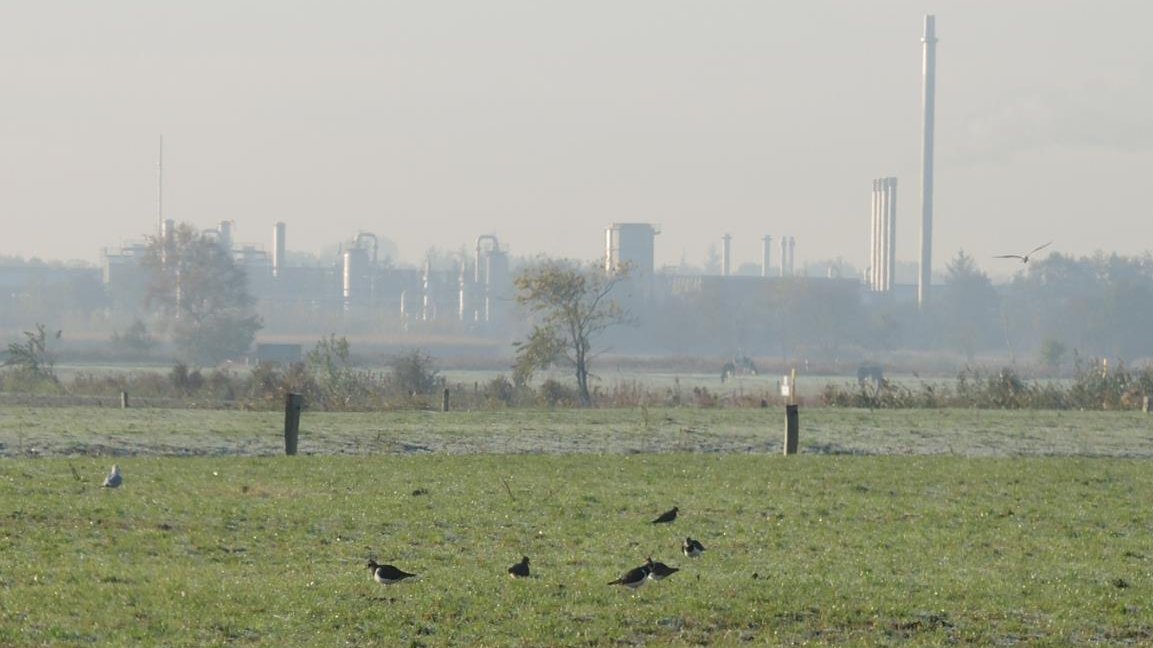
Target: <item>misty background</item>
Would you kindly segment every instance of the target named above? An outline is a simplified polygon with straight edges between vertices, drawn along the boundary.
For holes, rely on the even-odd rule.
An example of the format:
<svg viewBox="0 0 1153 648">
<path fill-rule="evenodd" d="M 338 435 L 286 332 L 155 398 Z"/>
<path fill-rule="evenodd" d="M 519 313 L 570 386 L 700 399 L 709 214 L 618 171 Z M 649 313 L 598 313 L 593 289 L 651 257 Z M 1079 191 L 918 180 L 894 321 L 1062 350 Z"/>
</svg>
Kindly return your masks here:
<svg viewBox="0 0 1153 648">
<path fill-rule="evenodd" d="M 79 3 L 14 5 L 0 26 L 0 78 L 7 96 L 0 108 L 0 255 L 11 268 L 46 265 L 100 268 L 105 253 L 157 233 L 159 142 L 164 141 L 163 217 L 207 228 L 231 220 L 235 241 L 267 249 L 273 222 L 287 223 L 289 255 L 298 264 L 335 264 L 342 244 L 360 232 L 374 232 L 394 268 L 418 268 L 431 258 L 446 274 L 479 234 L 496 234 L 515 260 L 542 255 L 592 260 L 604 255 L 604 227 L 617 221 L 656 224 L 655 268 L 692 275 L 715 273 L 720 236 L 732 234 L 734 273 L 754 273 L 764 234 L 795 236 L 798 276 L 827 279 L 835 296 L 813 282 L 772 297 L 703 290 L 712 312 L 684 294 L 633 308 L 677 329 L 667 339 L 638 328 L 617 332 L 616 344 L 655 353 L 688 352 L 863 358 L 900 347 L 950 347 L 962 354 L 1033 355 L 1049 340 L 1079 352 L 1143 357 L 1153 352 L 1101 323 L 1061 332 L 1076 319 L 1028 291 L 1069 289 L 1083 297 L 1060 303 L 1103 318 L 1099 300 L 1112 293 L 1120 322 L 1141 321 L 1146 302 L 1118 296 L 1117 275 L 1146 291 L 1153 146 L 1153 44 L 1146 34 L 1153 6 L 1138 1 L 970 2 L 592 2 L 569 5 L 523 1 L 398 3 L 210 2 L 168 7 L 125 0 L 95 6 Z M 898 177 L 897 282 L 913 281 L 919 233 L 921 30 L 926 13 L 938 16 L 934 271 L 937 283 L 975 281 L 974 295 L 953 298 L 966 319 L 979 312 L 979 333 L 947 333 L 948 314 L 917 315 L 906 301 L 863 299 L 856 283 L 867 263 L 871 179 Z M 38 321 L 104 333 L 124 330 L 138 315 L 138 305 L 118 304 L 92 273 L 46 279 L 33 272 L 8 279 L 0 329 L 16 334 Z M 264 306 L 264 335 L 388 330 L 390 323 L 360 324 L 337 312 L 286 313 Z M 1048 240 L 1056 262 L 1083 280 L 1055 287 L 1052 272 L 992 256 L 1025 251 Z M 807 312 L 793 300 L 826 293 L 808 327 L 767 323 L 770 311 Z M 470 332 L 442 322 L 438 334 Z M 1125 336 L 1143 336 L 1139 325 L 1127 323 Z M 965 272 L 950 272 L 960 254 Z"/>
<path fill-rule="evenodd" d="M 165 140 L 165 216 L 206 226 L 234 219 L 237 239 L 264 245 L 274 220 L 290 224 L 293 248 L 319 254 L 362 229 L 396 241 L 401 259 L 418 264 L 430 247 L 453 249 L 482 233 L 497 233 L 513 252 L 589 259 L 602 255 L 602 228 L 613 221 L 660 224 L 656 264 L 703 263 L 710 243 L 731 232 L 737 260 L 756 261 L 760 236 L 773 232 L 798 238 L 798 261 L 837 258 L 865 266 L 870 180 L 891 175 L 900 178 L 897 260 L 915 261 L 917 249 L 921 32 L 924 13 L 938 15 L 935 267 L 962 248 L 994 275 L 1006 274 L 988 258 L 1056 239 L 1055 249 L 1070 254 L 1144 252 L 1153 156 L 1153 44 L 1146 34 L 1153 6 L 1141 1 L 965 2 L 590 2 L 573 5 L 524 1 L 395 3 L 205 2 L 179 6 L 122 0 L 108 3 L 27 3 L 10 6 L 0 27 L 0 79 L 7 93 L 0 111 L 0 210 L 4 224 L 0 254 L 99 263 L 100 251 L 156 230 L 158 138 Z"/>
</svg>

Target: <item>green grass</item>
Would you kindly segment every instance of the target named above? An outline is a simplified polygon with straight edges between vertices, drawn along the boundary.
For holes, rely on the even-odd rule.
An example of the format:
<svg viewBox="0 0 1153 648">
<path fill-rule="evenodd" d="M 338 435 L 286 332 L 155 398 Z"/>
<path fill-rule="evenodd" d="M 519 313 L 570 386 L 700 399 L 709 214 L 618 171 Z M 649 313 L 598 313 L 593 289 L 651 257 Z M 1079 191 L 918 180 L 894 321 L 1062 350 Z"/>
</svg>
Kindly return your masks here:
<svg viewBox="0 0 1153 648">
<path fill-rule="evenodd" d="M 697 453 L 732 452 L 779 453 L 785 420 L 781 408 L 755 409 L 649 408 L 645 409 L 452 411 L 448 413 L 417 411 L 357 413 L 304 412 L 301 422 L 300 453 L 358 455 L 432 453 L 442 454 Z M 943 409 L 931 410 L 867 410 L 801 407 L 800 445 L 802 453 L 871 455 L 1054 456 L 1153 457 L 1153 417 L 1137 412 L 1023 411 Z M 283 452 L 283 417 L 281 413 L 238 411 L 0 406 L 0 457 L 36 457 L 94 455 L 275 455 Z"/>
<path fill-rule="evenodd" d="M 596 645 L 881 644 L 1060 645 L 1146 643 L 1153 641 L 1153 517 L 1153 472 L 1144 460 L 1065 457 L 999 458 L 846 456 L 666 453 L 657 454 L 220 457 L 131 457 L 120 459 L 126 485 L 115 492 L 99 488 L 108 458 L 0 459 L 0 645 L 253 645 Z M 634 593 L 605 584 L 649 555 L 683 570 Z M 386 588 L 371 582 L 363 563 L 370 556 L 420 574 L 420 578 Z M 531 556 L 535 577 L 511 582 L 504 570 L 523 554 Z M 709 550 L 692 562 L 677 552 L 684 535 L 699 538 Z M 675 503 L 683 513 L 671 526 L 646 522 Z"/>
</svg>

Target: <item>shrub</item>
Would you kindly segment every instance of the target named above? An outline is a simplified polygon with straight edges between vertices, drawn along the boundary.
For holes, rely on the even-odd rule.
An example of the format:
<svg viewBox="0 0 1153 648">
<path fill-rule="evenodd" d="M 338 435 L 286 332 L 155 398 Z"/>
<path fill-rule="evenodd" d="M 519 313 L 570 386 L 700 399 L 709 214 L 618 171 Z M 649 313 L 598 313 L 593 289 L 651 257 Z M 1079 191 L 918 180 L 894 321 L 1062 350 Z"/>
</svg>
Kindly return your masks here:
<svg viewBox="0 0 1153 648">
<path fill-rule="evenodd" d="M 554 379 L 550 378 L 545 380 L 537 390 L 537 396 L 538 402 L 549 407 L 565 406 L 568 407 L 576 406 L 580 402 L 579 395 L 576 389 L 568 386 Z"/>
<path fill-rule="evenodd" d="M 414 349 L 399 355 L 395 356 L 389 361 L 390 370 L 388 384 L 394 395 L 426 395 L 431 394 L 443 388 L 444 382 L 439 376 L 431 356 L 418 349 Z"/>
</svg>

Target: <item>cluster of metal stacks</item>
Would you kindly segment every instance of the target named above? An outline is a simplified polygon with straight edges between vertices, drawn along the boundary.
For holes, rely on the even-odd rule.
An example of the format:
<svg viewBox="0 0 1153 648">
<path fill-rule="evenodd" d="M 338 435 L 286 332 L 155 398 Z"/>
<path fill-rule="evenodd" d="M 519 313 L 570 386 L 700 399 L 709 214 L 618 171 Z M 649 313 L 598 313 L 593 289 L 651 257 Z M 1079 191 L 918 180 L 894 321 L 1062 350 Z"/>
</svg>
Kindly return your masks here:
<svg viewBox="0 0 1153 648">
<path fill-rule="evenodd" d="M 659 229 L 651 223 L 613 223 L 606 228 L 605 266 L 607 272 L 615 272 L 627 265 L 630 274 L 636 277 L 652 275 L 654 271 L 655 236 L 659 233 Z M 772 235 L 762 237 L 762 250 L 760 272 L 760 277 L 793 276 L 794 269 L 796 238 L 782 235 L 779 242 L 780 249 L 779 268 L 774 272 L 771 263 Z M 726 233 L 722 238 L 720 275 L 726 277 L 734 275 L 733 269 L 731 244 L 732 236 Z"/>
<path fill-rule="evenodd" d="M 871 219 L 869 264 L 867 274 L 870 290 L 887 292 L 892 290 L 895 265 L 897 177 L 887 177 L 873 180 L 873 186 Z"/>
</svg>

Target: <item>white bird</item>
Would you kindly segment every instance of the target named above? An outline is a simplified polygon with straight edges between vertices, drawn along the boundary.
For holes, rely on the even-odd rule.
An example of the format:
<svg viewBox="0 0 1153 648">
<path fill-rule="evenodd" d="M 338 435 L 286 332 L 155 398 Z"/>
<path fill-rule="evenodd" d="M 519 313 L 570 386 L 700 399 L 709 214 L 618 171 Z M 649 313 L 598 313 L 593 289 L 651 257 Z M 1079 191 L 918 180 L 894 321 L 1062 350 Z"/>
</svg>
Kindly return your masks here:
<svg viewBox="0 0 1153 648">
<path fill-rule="evenodd" d="M 118 464 L 114 464 L 110 472 L 106 477 L 103 483 L 103 487 L 116 488 L 120 486 L 123 480 Z"/>
<path fill-rule="evenodd" d="M 1037 247 L 1023 255 L 1013 254 L 999 255 L 995 255 L 994 258 L 1013 258 L 1021 260 L 1022 263 L 1028 263 L 1031 256 L 1035 253 L 1051 245 L 1053 241 L 1049 242 Z"/>
</svg>

